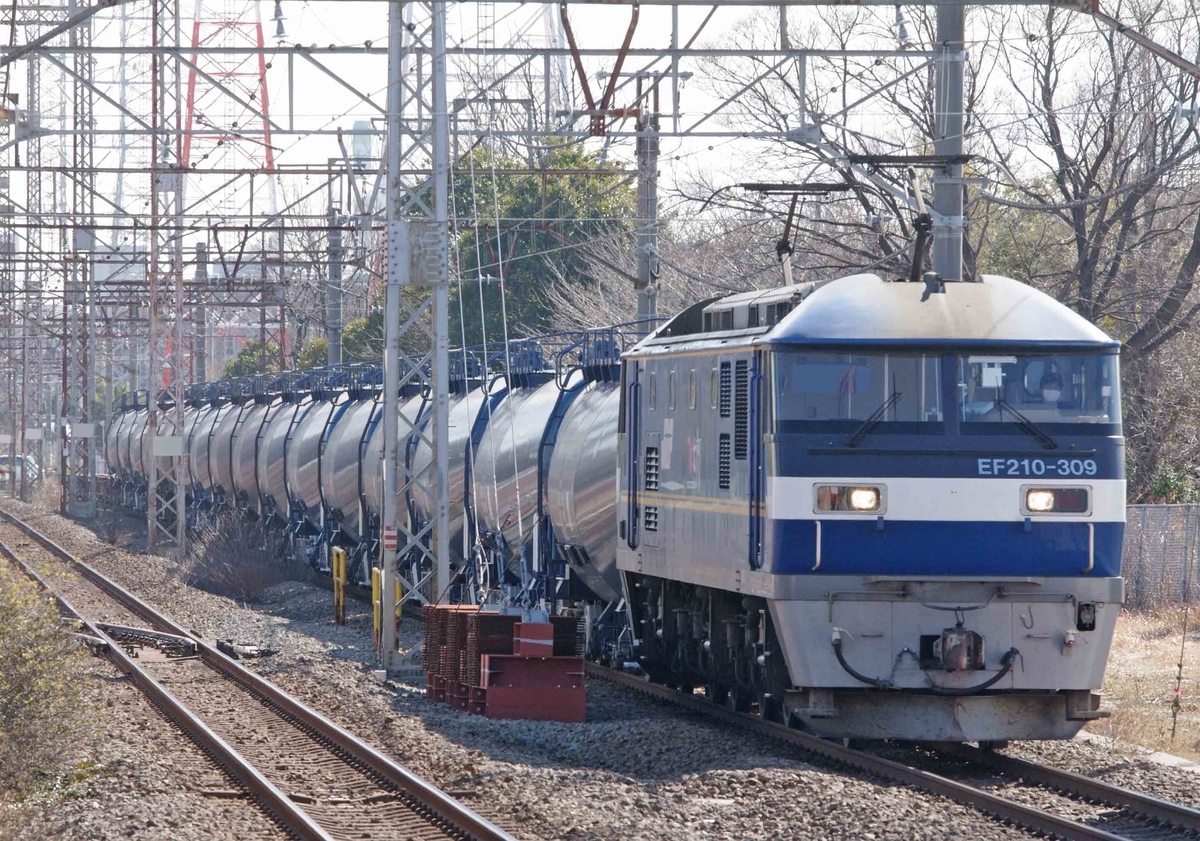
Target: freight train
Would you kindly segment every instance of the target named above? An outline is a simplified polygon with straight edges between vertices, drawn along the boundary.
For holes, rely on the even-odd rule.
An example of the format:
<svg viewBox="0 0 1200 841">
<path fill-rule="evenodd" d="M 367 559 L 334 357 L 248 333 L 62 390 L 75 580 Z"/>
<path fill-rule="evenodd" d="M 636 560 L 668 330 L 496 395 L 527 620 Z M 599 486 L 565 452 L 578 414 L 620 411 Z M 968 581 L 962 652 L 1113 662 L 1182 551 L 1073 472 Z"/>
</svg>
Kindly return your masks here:
<svg viewBox="0 0 1200 841">
<path fill-rule="evenodd" d="M 1068 738 L 1101 712 L 1098 695 L 1123 594 L 1120 570 L 1125 491 L 1118 343 L 1054 299 L 1014 280 L 990 275 L 971 283 L 904 282 L 861 273 L 829 282 L 800 284 L 698 302 L 635 342 L 615 327 L 565 341 L 525 341 L 492 359 L 461 353 L 450 400 L 452 545 L 460 599 L 498 594 L 586 617 L 591 655 L 639 666 L 650 678 L 831 737 L 966 741 Z M 362 366 L 191 388 L 186 409 L 189 517 L 234 508 L 276 524 L 290 554 L 327 569 L 328 546 L 348 547 L 355 577 L 366 582 L 379 539 L 381 437 L 378 368 Z M 148 432 L 144 400 L 130 402 L 113 418 L 106 445 L 126 504 L 144 504 Z M 399 502 L 417 531 L 431 516 L 432 502 L 416 486 Z M 418 433 L 401 448 L 407 470 L 419 470 L 433 455 Z M 398 409 L 419 428 L 428 416 L 428 395 L 413 393 Z"/>
</svg>

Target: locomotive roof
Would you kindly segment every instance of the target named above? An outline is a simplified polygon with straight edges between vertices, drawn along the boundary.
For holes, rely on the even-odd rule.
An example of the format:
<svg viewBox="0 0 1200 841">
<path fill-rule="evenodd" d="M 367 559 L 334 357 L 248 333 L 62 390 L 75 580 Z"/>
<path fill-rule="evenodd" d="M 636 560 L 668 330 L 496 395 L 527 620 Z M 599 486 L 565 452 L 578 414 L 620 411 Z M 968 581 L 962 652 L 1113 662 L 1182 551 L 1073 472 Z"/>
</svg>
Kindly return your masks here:
<svg viewBox="0 0 1200 841">
<path fill-rule="evenodd" d="M 838 279 L 815 290 L 765 338 L 770 343 L 862 344 L 903 342 L 936 343 L 1032 343 L 1116 347 L 1120 344 L 1067 306 L 1027 284 L 999 275 L 982 275 L 980 282 L 945 283 L 945 292 L 925 296 L 925 283 L 888 282 L 873 274 L 860 274 Z"/>
<path fill-rule="evenodd" d="M 718 343 L 723 349 L 767 345 L 853 345 L 860 346 L 901 344 L 974 346 L 1035 345 L 1069 348 L 1116 349 L 1121 344 L 1053 298 L 1024 283 L 1003 276 L 983 275 L 979 282 L 945 282 L 945 292 L 925 295 L 926 284 L 885 280 L 874 274 L 857 274 L 830 281 L 821 281 L 765 291 L 744 293 L 701 301 L 681 312 L 629 352 L 633 355 L 700 351 Z M 743 311 L 775 299 L 788 289 L 791 303 L 771 317 L 770 306 L 758 309 L 759 317 L 750 320 Z M 719 325 L 716 316 L 732 312 L 735 316 L 723 319 Z"/>
</svg>

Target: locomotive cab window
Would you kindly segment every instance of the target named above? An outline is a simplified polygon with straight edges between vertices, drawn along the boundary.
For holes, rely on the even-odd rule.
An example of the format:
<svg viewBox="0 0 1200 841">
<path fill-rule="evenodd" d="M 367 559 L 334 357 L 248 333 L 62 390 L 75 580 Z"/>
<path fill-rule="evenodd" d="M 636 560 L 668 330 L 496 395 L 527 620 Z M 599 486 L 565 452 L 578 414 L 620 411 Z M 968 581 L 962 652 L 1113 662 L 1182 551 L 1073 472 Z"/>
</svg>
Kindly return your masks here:
<svg viewBox="0 0 1200 841">
<path fill-rule="evenodd" d="M 668 375 L 668 407 L 671 411 L 676 409 L 676 395 L 677 391 L 676 382 L 676 373 L 673 369 Z"/>
<path fill-rule="evenodd" d="M 1029 423 L 1049 427 L 1101 425 L 1108 430 L 1121 422 L 1118 358 L 1115 354 L 1076 354 L 1055 355 L 997 355 L 975 354 L 961 356 L 958 361 L 958 411 L 965 430 L 999 431 L 998 426 Z"/>
<path fill-rule="evenodd" d="M 689 381 L 689 409 L 695 409 L 697 405 L 697 381 L 696 370 L 692 369 L 690 372 Z"/>
<path fill-rule="evenodd" d="M 851 430 L 868 421 L 876 421 L 875 432 L 941 432 L 943 418 L 940 357 L 932 355 L 867 352 L 814 352 L 784 351 L 776 354 L 774 361 L 774 397 L 776 428 L 781 432 L 840 431 Z"/>
<path fill-rule="evenodd" d="M 648 408 L 651 410 L 656 410 L 657 386 L 656 372 L 650 372 L 648 382 Z"/>
</svg>

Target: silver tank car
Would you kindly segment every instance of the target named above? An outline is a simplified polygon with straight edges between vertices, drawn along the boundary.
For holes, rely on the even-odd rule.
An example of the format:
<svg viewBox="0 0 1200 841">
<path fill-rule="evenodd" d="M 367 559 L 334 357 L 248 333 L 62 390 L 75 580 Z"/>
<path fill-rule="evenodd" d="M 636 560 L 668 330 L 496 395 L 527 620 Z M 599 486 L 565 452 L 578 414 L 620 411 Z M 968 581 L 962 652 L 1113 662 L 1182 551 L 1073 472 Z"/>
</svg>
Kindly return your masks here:
<svg viewBox="0 0 1200 841">
<path fill-rule="evenodd" d="M 231 498 L 233 491 L 233 475 L 232 450 L 235 433 L 252 404 L 235 404 L 229 406 L 214 426 L 211 434 L 209 458 L 210 478 L 213 492 Z"/>
<path fill-rule="evenodd" d="M 533 536 L 538 500 L 538 458 L 545 427 L 553 412 L 560 394 L 558 384 L 552 380 L 536 388 L 514 388 L 494 410 L 476 453 L 473 484 L 480 533 L 501 535 L 511 551 L 518 552 Z"/>
<path fill-rule="evenodd" d="M 465 393 L 451 396 L 448 415 L 449 437 L 448 461 L 449 465 L 447 489 L 449 502 L 451 565 L 459 565 L 465 561 L 469 548 L 464 545 L 466 519 L 464 501 L 467 450 L 473 425 L 482 411 L 486 413 L 485 404 L 489 399 L 481 387 Z M 421 483 L 411 489 L 412 504 L 418 523 L 429 523 L 435 515 L 436 501 Z M 429 466 L 433 458 L 433 450 L 425 439 L 420 439 L 413 450 L 412 467 L 414 474 L 421 475 Z"/>
<path fill-rule="evenodd" d="M 207 491 L 212 489 L 211 465 L 209 456 L 212 443 L 212 431 L 224 415 L 228 413 L 229 406 L 210 407 L 202 408 L 192 429 L 188 443 L 189 464 L 192 483 L 198 485 Z"/>
<path fill-rule="evenodd" d="M 277 401 L 272 403 L 255 403 L 247 407 L 243 420 L 233 433 L 232 448 L 232 495 L 237 502 L 255 511 L 259 511 L 260 493 L 258 474 L 258 451 L 260 443 L 265 439 L 265 433 L 270 420 L 283 405 Z"/>
<path fill-rule="evenodd" d="M 383 493 L 382 465 L 383 459 L 383 443 L 382 422 L 371 439 L 363 464 L 363 487 L 369 513 L 378 515 L 382 511 Z M 404 434 L 409 425 L 423 417 L 427 417 L 428 402 L 419 395 L 402 402 L 399 414 L 404 421 L 400 423 L 401 447 L 404 447 Z M 403 509 L 404 503 L 402 499 L 400 503 Z"/>
<path fill-rule="evenodd" d="M 285 464 L 288 492 L 292 498 L 301 500 L 305 505 L 304 516 L 314 526 L 319 525 L 321 514 L 321 443 L 340 418 L 348 404 L 322 400 L 315 403 L 296 427 L 286 453 Z"/>
<path fill-rule="evenodd" d="M 148 473 L 146 458 L 149 454 L 150 443 L 148 426 L 149 418 L 149 410 L 143 409 L 138 412 L 130 431 L 130 435 L 128 440 L 129 466 L 134 473 L 145 477 Z"/>
<path fill-rule="evenodd" d="M 104 457 L 108 466 L 108 472 L 112 474 L 121 473 L 121 468 L 119 462 L 119 449 L 118 445 L 121 438 L 122 428 L 133 417 L 131 412 L 122 412 L 111 419 L 105 436 Z"/>
<path fill-rule="evenodd" d="M 288 496 L 285 463 L 285 453 L 289 446 L 287 438 L 292 427 L 299 422 L 315 404 L 312 400 L 300 403 L 286 402 L 270 417 L 257 453 L 258 465 L 258 477 L 262 499 L 277 516 L 284 520 L 288 517 Z"/>
<path fill-rule="evenodd" d="M 371 438 L 381 424 L 371 422 L 381 420 L 381 403 L 373 398 L 352 401 L 329 434 L 322 457 L 320 481 L 326 504 L 340 512 L 339 524 L 347 538 L 356 542 L 361 539 L 360 496 L 360 482 L 362 478 L 362 462 L 370 450 Z"/>
<path fill-rule="evenodd" d="M 616 382 L 593 382 L 577 395 L 564 416 L 551 457 L 546 479 L 546 502 L 557 543 L 571 568 L 599 598 L 610 601 L 621 598 L 621 578 L 616 566 L 616 527 L 618 438 L 617 434 L 621 392 Z"/>
<path fill-rule="evenodd" d="M 197 422 L 207 409 L 186 405 L 183 411 L 183 425 L 184 451 L 190 453 L 190 446 L 194 429 Z M 191 458 L 182 460 L 180 465 L 181 475 L 181 480 L 185 487 L 190 487 L 192 479 Z"/>
</svg>

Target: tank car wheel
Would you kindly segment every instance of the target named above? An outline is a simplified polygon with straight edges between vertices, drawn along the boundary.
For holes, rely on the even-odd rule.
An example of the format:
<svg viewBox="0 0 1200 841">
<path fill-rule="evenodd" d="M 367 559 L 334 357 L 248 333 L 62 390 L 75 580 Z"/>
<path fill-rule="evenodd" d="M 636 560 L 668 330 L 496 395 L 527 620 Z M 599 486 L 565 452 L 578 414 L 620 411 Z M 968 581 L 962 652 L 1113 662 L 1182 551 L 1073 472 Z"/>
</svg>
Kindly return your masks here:
<svg viewBox="0 0 1200 841">
<path fill-rule="evenodd" d="M 733 711 L 746 713 L 750 712 L 754 700 L 754 692 L 735 685 L 729 689 L 728 705 Z"/>
<path fill-rule="evenodd" d="M 706 686 L 706 695 L 709 701 L 718 705 L 724 705 L 728 703 L 730 692 L 730 687 L 724 684 L 715 682 L 709 682 Z"/>
</svg>

